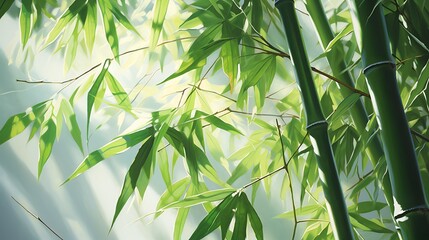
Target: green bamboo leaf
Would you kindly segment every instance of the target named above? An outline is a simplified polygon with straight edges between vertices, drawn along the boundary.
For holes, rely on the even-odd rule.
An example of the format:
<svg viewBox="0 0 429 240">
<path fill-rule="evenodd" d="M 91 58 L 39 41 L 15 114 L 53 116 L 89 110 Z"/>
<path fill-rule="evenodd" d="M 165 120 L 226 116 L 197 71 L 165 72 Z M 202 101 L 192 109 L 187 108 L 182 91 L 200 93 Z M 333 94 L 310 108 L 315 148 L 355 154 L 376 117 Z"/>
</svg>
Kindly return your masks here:
<svg viewBox="0 0 429 240">
<path fill-rule="evenodd" d="M 107 84 L 108 87 L 112 94 L 115 98 L 118 104 L 124 109 L 130 112 L 132 108 L 131 103 L 129 96 L 120 83 L 116 78 L 107 71 L 105 76 Z"/>
<path fill-rule="evenodd" d="M 210 202 L 218 201 L 223 199 L 235 192 L 237 190 L 230 188 L 223 188 L 225 189 L 220 189 L 207 191 L 202 193 L 190 196 L 182 200 L 175 201 L 165 206 L 163 209 L 164 210 L 172 208 L 176 208 L 189 207 L 196 205 L 205 203 Z"/>
<path fill-rule="evenodd" d="M 160 150 L 158 153 L 157 162 L 159 163 L 159 167 L 163 180 L 167 187 L 167 189 L 172 190 L 172 182 L 171 177 L 172 179 L 172 173 L 170 176 L 170 169 L 169 158 L 168 154 L 166 150 Z"/>
<path fill-rule="evenodd" d="M 367 201 L 362 201 L 364 202 L 359 202 L 356 204 L 349 207 L 348 206 L 349 211 L 354 211 L 361 214 L 364 213 L 366 213 L 374 211 L 379 211 L 388 206 L 386 203 L 381 202 Z"/>
<path fill-rule="evenodd" d="M 263 238 L 263 229 L 262 222 L 257 213 L 250 202 L 245 194 L 246 193 L 242 193 L 243 197 L 243 204 L 246 209 L 246 211 L 248 215 L 249 220 L 255 234 L 257 240 L 262 240 Z"/>
<path fill-rule="evenodd" d="M 155 6 L 154 9 L 154 17 L 152 23 L 151 38 L 150 43 L 150 47 L 153 48 L 157 45 L 159 38 L 163 25 L 167 11 L 169 3 L 169 0 L 156 0 Z"/>
<path fill-rule="evenodd" d="M 327 225 L 317 236 L 314 240 L 323 240 L 328 239 L 328 235 L 329 225 Z"/>
<path fill-rule="evenodd" d="M 0 20 L 6 12 L 7 12 L 12 5 L 14 1 L 15 0 L 3 0 L 0 5 Z"/>
<path fill-rule="evenodd" d="M 129 30 L 132 31 L 141 37 L 141 36 L 132 24 L 125 15 L 122 14 L 122 13 L 113 2 L 112 3 L 108 5 L 108 6 L 110 10 L 113 14 L 120 24 Z"/>
<path fill-rule="evenodd" d="M 263 9 L 261 4 L 261 0 L 254 0 L 253 2 L 252 0 L 251 17 L 252 15 L 251 22 L 251 23 L 254 29 L 251 29 L 258 32 L 259 33 L 261 29 L 261 27 L 263 23 Z"/>
<path fill-rule="evenodd" d="M 213 182 L 219 185 L 220 186 L 230 186 L 221 181 L 216 171 L 211 164 L 203 150 L 202 150 L 194 144 L 192 142 L 196 160 L 196 161 L 198 165 L 198 169 L 202 174 Z"/>
<path fill-rule="evenodd" d="M 254 58 L 255 61 L 251 61 L 251 64 L 248 64 L 245 69 L 241 70 L 244 71 L 242 79 L 243 79 L 243 85 L 241 91 L 245 92 L 248 88 L 256 85 L 260 79 L 268 73 L 270 73 L 270 79 L 273 72 L 275 72 L 276 61 L 276 57 L 271 55 L 269 55 L 262 60 L 258 60 L 258 58 Z"/>
<path fill-rule="evenodd" d="M 110 60 L 106 60 L 103 65 L 103 67 L 100 73 L 96 79 L 94 83 L 90 89 L 87 96 L 87 138 L 89 137 L 88 135 L 90 118 L 92 109 L 94 105 L 94 102 L 100 87 L 104 79 L 109 67 L 111 62 Z"/>
<path fill-rule="evenodd" d="M 235 221 L 232 238 L 230 239 L 239 240 L 245 240 L 246 238 L 247 218 L 247 211 L 245 202 L 247 198 L 244 193 L 241 193 L 239 199 L 237 206 L 237 209 L 235 215 Z"/>
<path fill-rule="evenodd" d="M 326 52 L 330 51 L 335 44 L 344 37 L 352 32 L 353 32 L 353 25 L 350 23 L 337 35 L 331 40 L 327 46 L 326 45 L 325 52 Z"/>
<path fill-rule="evenodd" d="M 378 220 L 374 219 L 368 219 L 363 217 L 356 213 L 351 212 L 349 213 L 350 217 L 350 220 L 353 226 L 359 229 L 366 231 L 370 231 L 380 233 L 392 233 L 393 231 L 389 229 L 384 227 Z"/>
<path fill-rule="evenodd" d="M 233 90 L 235 85 L 237 81 L 238 68 L 239 60 L 239 49 L 238 40 L 232 40 L 227 42 L 222 46 L 221 50 L 221 54 L 222 64 L 223 70 L 228 77 L 231 91 Z"/>
<path fill-rule="evenodd" d="M 227 181 L 228 184 L 232 184 L 233 183 L 240 177 L 247 173 L 249 169 L 253 166 L 258 157 L 254 155 L 257 155 L 258 154 L 249 154 L 237 165 L 231 174 L 230 178 Z"/>
<path fill-rule="evenodd" d="M 360 96 L 361 95 L 357 93 L 353 93 L 345 98 L 338 106 L 334 112 L 327 118 L 328 122 L 330 122 L 331 123 L 335 121 L 339 118 L 347 111 L 359 100 Z"/>
<path fill-rule="evenodd" d="M 109 8 L 110 3 L 106 0 L 100 0 L 99 2 L 98 0 L 100 11 L 101 9 L 106 39 L 107 40 L 109 44 L 113 54 L 117 62 L 119 62 L 119 42 L 115 24 L 113 15 Z"/>
<path fill-rule="evenodd" d="M 197 50 L 189 51 L 178 70 L 167 78 L 167 79 L 162 82 L 163 83 L 170 80 L 180 76 L 190 71 L 204 66 L 206 62 L 206 58 L 212 54 L 212 53 L 218 49 L 226 42 L 230 40 L 231 39 L 221 39 L 210 43 Z"/>
<path fill-rule="evenodd" d="M 54 119 L 50 118 L 46 123 L 42 124 L 41 135 L 40 134 L 39 145 L 39 151 L 38 172 L 38 178 L 40 178 L 41 173 L 44 166 L 46 162 L 51 154 L 53 145 L 56 138 L 56 125 Z"/>
<path fill-rule="evenodd" d="M 81 28 L 80 24 L 82 24 L 78 21 L 77 21 L 71 37 L 66 47 L 65 56 L 65 60 L 64 58 L 65 64 L 65 72 L 68 72 L 70 69 L 75 59 L 77 53 L 78 43 L 79 45 L 78 39 Z"/>
<path fill-rule="evenodd" d="M 406 103 L 405 108 L 407 108 L 411 105 L 412 105 L 415 100 L 428 88 L 429 82 L 429 61 L 428 61 L 423 68 L 416 82 L 413 86 L 412 88 L 409 96 Z"/>
<path fill-rule="evenodd" d="M 29 141 L 33 138 L 36 133 L 40 128 L 43 122 L 45 122 L 46 114 L 51 105 L 52 104 L 47 104 L 48 102 L 51 103 L 51 101 L 47 101 L 38 104 L 32 107 L 31 110 L 34 114 L 35 118 L 29 135 L 28 141 Z"/>
<path fill-rule="evenodd" d="M 238 195 L 230 194 L 217 206 L 211 210 L 207 216 L 200 222 L 197 228 L 193 233 L 189 239 L 190 240 L 198 240 L 203 238 L 220 226 L 222 223 L 222 218 L 225 214 L 229 214 L 236 205 L 238 199 Z"/>
<path fill-rule="evenodd" d="M 170 144 L 177 150 L 180 155 L 185 156 L 184 145 L 185 141 L 186 143 L 186 138 L 184 134 L 180 132 L 175 129 L 170 127 L 167 131 L 167 135 L 165 137 L 169 143 Z"/>
<path fill-rule="evenodd" d="M 86 4 L 86 0 L 75 0 L 70 6 L 62 15 L 48 35 L 45 42 L 45 46 L 46 46 L 52 43 L 59 35 L 65 28 L 68 23 L 76 16 L 85 5 Z"/>
<path fill-rule="evenodd" d="M 350 197 L 353 198 L 359 194 L 361 190 L 362 190 L 368 186 L 369 184 L 373 183 L 376 179 L 374 174 L 372 174 L 364 178 L 359 183 L 355 185 L 351 193 L 350 192 Z"/>
<path fill-rule="evenodd" d="M 178 211 L 176 218 L 174 230 L 173 237 L 174 240 L 180 240 L 182 235 L 183 231 L 190 208 L 180 208 Z"/>
<path fill-rule="evenodd" d="M 30 36 L 32 28 L 32 21 L 31 16 L 33 12 L 32 7 L 32 1 L 30 0 L 22 0 L 22 5 L 19 18 L 20 23 L 21 37 L 21 41 L 23 46 L 25 46 Z"/>
<path fill-rule="evenodd" d="M 66 125 L 75 142 L 78 146 L 81 152 L 83 153 L 83 147 L 81 133 L 76 117 L 76 115 L 71 104 L 65 99 L 64 98 L 61 102 L 61 110 L 65 120 Z"/>
<path fill-rule="evenodd" d="M 152 135 L 141 147 L 138 152 L 136 156 L 125 177 L 124 183 L 122 188 L 121 193 L 117 201 L 114 215 L 110 229 L 111 230 L 119 214 L 130 197 L 134 191 L 137 185 L 137 182 L 140 177 L 141 173 L 143 169 L 151 166 L 154 159 L 150 158 L 150 153 L 152 149 L 154 141 L 154 137 Z"/>
<path fill-rule="evenodd" d="M 154 129 L 151 127 L 145 129 L 130 133 L 119 136 L 97 150 L 90 153 L 64 183 L 66 183 L 89 169 L 99 163 L 99 162 L 112 156 L 118 154 L 127 150 L 131 147 L 143 141 L 151 135 L 153 134 Z"/>
<path fill-rule="evenodd" d="M 86 42 L 86 44 L 89 50 L 89 52 L 92 52 L 95 40 L 97 24 L 97 6 L 96 0 L 89 0 L 87 4 L 87 15 L 84 27 Z"/>
<path fill-rule="evenodd" d="M 309 205 L 299 208 L 296 209 L 296 214 L 300 216 L 308 215 L 313 213 L 321 208 L 321 206 L 319 205 L 313 204 L 315 205 Z M 288 219 L 289 218 L 293 218 L 294 214 L 294 211 L 290 211 L 283 213 L 276 216 L 276 218 L 284 218 Z"/>
<path fill-rule="evenodd" d="M 155 218 L 159 216 L 162 212 L 165 207 L 174 202 L 175 202 L 179 201 L 180 197 L 182 197 L 185 192 L 188 188 L 190 181 L 190 177 L 186 177 L 174 183 L 171 187 L 166 189 L 164 193 L 161 196 L 156 208 L 157 212 L 155 215 Z"/>
<path fill-rule="evenodd" d="M 17 114 L 10 117 L 6 122 L 0 131 L 0 145 L 4 143 L 22 132 L 29 126 L 34 119 L 35 117 L 33 112 L 24 112 Z"/>
<path fill-rule="evenodd" d="M 222 129 L 231 133 L 237 133 L 241 135 L 243 135 L 237 128 L 230 124 L 225 122 L 221 119 L 218 117 L 212 114 L 210 115 L 201 111 L 197 111 L 201 116 L 205 116 L 203 119 L 214 126 L 218 128 Z"/>
</svg>

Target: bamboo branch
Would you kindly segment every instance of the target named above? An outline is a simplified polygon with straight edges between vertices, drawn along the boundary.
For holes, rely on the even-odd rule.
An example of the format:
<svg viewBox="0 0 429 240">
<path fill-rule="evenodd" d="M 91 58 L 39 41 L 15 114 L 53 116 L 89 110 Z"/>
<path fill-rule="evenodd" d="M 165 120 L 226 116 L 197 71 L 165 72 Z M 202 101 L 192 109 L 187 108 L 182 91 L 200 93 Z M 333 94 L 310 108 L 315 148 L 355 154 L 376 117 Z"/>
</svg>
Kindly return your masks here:
<svg viewBox="0 0 429 240">
<path fill-rule="evenodd" d="M 10 197 L 19 205 L 28 213 L 34 218 L 38 220 L 40 222 L 50 231 L 60 239 L 63 240 L 63 238 L 58 234 L 50 227 L 39 217 L 33 213 L 24 206 L 12 196 Z"/>
</svg>

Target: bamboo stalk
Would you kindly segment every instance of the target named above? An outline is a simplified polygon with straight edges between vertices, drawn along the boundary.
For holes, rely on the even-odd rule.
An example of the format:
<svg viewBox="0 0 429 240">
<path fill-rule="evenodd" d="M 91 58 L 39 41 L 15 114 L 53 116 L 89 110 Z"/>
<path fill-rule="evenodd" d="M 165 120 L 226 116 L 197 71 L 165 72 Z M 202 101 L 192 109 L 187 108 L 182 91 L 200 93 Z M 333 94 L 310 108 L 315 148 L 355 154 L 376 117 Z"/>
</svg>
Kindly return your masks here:
<svg viewBox="0 0 429 240">
<path fill-rule="evenodd" d="M 365 75 L 379 126 L 391 182 L 395 206 L 394 215 L 401 229 L 401 233 L 404 239 L 426 239 L 429 235 L 429 208 L 425 197 L 413 143 L 397 85 L 395 65 L 391 53 L 389 40 L 382 8 L 378 0 L 355 0 L 354 3 L 349 1 L 352 13 L 357 15 L 354 20 L 359 22 L 354 22 L 355 32 L 361 45 L 363 71 Z"/>
<path fill-rule="evenodd" d="M 320 0 L 307 0 L 306 7 L 309 13 L 313 23 L 318 33 L 322 47 L 326 50 L 327 46 L 334 38 L 330 25 L 324 11 L 322 4 Z M 343 46 L 340 42 L 331 47 L 330 51 L 326 52 L 326 57 L 331 68 L 333 75 L 347 84 L 354 87 L 354 83 L 346 64 L 341 56 L 344 56 Z M 359 100 L 350 110 L 350 114 L 358 132 L 364 132 L 368 121 L 368 115 L 361 100 Z M 367 153 L 374 167 L 384 154 L 380 138 L 376 137 L 368 144 Z M 378 180 L 381 184 L 387 202 L 391 210 L 392 215 L 393 217 L 394 206 L 391 186 L 388 174 L 385 175 L 377 176 Z M 340 92 L 344 98 L 346 97 L 353 93 L 353 92 L 346 88 L 340 86 Z"/>
<path fill-rule="evenodd" d="M 344 198 L 336 168 L 331 146 L 327 131 L 328 125 L 322 112 L 317 93 L 314 83 L 307 55 L 306 54 L 294 6 L 294 0 L 277 0 L 275 5 L 279 11 L 282 18 L 289 46 L 291 58 L 295 69 L 295 73 L 300 90 L 306 114 L 307 130 L 309 134 L 314 150 L 317 159 L 320 178 L 325 197 L 331 225 L 335 239 L 353 239 L 353 235 Z"/>
</svg>

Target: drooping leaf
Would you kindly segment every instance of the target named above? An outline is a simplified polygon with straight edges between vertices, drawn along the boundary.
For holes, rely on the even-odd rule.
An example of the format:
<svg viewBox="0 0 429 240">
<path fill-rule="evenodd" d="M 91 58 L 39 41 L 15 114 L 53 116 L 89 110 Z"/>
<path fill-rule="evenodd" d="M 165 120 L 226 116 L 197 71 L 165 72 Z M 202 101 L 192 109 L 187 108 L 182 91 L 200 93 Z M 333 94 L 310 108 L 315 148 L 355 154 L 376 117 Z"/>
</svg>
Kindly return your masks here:
<svg viewBox="0 0 429 240">
<path fill-rule="evenodd" d="M 406 102 L 405 107 L 406 108 L 413 104 L 414 101 L 428 88 L 429 82 L 429 61 L 428 61 L 423 68 L 416 82 L 413 86 L 411 90 L 410 94 Z"/>
<path fill-rule="evenodd" d="M 387 204 L 382 202 L 368 201 L 362 201 L 364 202 L 359 202 L 356 204 L 349 207 L 348 206 L 349 211 L 355 211 L 358 213 L 363 214 L 361 213 L 366 213 L 374 211 L 379 211 L 387 206 Z"/>
<path fill-rule="evenodd" d="M 174 183 L 171 187 L 166 189 L 166 190 L 161 196 L 156 208 L 157 210 L 157 214 L 155 214 L 155 218 L 161 214 L 158 211 L 173 203 L 174 202 L 180 201 L 180 199 L 188 188 L 189 182 L 190 184 L 190 177 L 186 177 Z"/>
<path fill-rule="evenodd" d="M 241 90 L 242 92 L 246 91 L 249 87 L 255 86 L 257 84 L 259 80 L 268 74 L 271 79 L 271 75 L 274 76 L 272 73 L 275 73 L 276 60 L 276 56 L 269 55 L 262 59 L 254 58 L 254 61 L 253 61 L 247 65 L 245 69 L 241 70 L 244 71 L 244 72 L 242 77 L 243 81 L 242 89 Z"/>
<path fill-rule="evenodd" d="M 151 135 L 153 134 L 154 130 L 152 127 L 148 127 L 148 128 L 119 136 L 108 143 L 99 149 L 89 154 L 77 168 L 65 182 L 65 183 L 73 179 L 84 172 L 97 164 L 101 161 L 106 159 L 114 155 L 118 154 L 127 150 L 131 147 L 143 141 Z"/>
<path fill-rule="evenodd" d="M 21 36 L 21 40 L 22 46 L 25 46 L 30 36 L 32 28 L 32 21 L 31 16 L 33 12 L 32 5 L 32 1 L 30 0 L 22 0 L 22 5 L 19 18 L 20 24 Z"/>
<path fill-rule="evenodd" d="M 358 93 L 353 93 L 345 98 L 339 105 L 335 111 L 329 116 L 327 120 L 331 123 L 335 121 L 339 118 L 347 111 L 359 100 L 360 96 Z"/>
<path fill-rule="evenodd" d="M 61 102 L 61 107 L 62 113 L 64 117 L 66 125 L 75 142 L 78 146 L 81 152 L 83 153 L 83 148 L 81 132 L 76 118 L 76 115 L 70 103 L 65 99 L 64 98 Z"/>
<path fill-rule="evenodd" d="M 103 65 L 103 67 L 100 73 L 96 79 L 94 83 L 90 89 L 87 96 L 87 137 L 88 139 L 89 126 L 90 118 L 92 109 L 94 105 L 94 102 L 100 87 L 104 79 L 109 67 L 111 62 L 110 60 L 106 60 Z"/>
<path fill-rule="evenodd" d="M 10 117 L 6 122 L 3 127 L 0 131 L 0 144 L 2 144 L 19 134 L 27 128 L 31 123 L 34 119 L 34 115 L 31 111 L 30 113 L 23 112 Z"/>
<path fill-rule="evenodd" d="M 56 126 L 55 122 L 51 117 L 46 123 L 42 124 L 41 135 L 40 134 L 39 145 L 39 151 L 38 172 L 38 177 L 40 178 L 41 173 L 46 162 L 51 154 L 53 145 L 55 141 L 56 137 Z"/>
<path fill-rule="evenodd" d="M 155 6 L 154 9 L 154 17 L 152 23 L 150 46 L 152 48 L 153 48 L 157 45 L 161 31 L 163 27 L 163 25 L 167 11 L 169 3 L 169 0 L 156 0 Z"/>
<path fill-rule="evenodd" d="M 137 154 L 134 161 L 130 167 L 125 177 L 124 183 L 122 188 L 121 193 L 117 201 L 114 216 L 112 221 L 111 228 L 112 228 L 119 214 L 130 197 L 134 191 L 137 185 L 137 182 L 141 173 L 142 169 L 149 165 L 149 169 L 153 159 L 149 157 L 152 149 L 154 141 L 154 137 L 152 136 L 142 145 Z"/>
<path fill-rule="evenodd" d="M 263 238 L 263 229 L 262 222 L 257 213 L 250 202 L 247 197 L 244 193 L 241 194 L 244 195 L 244 196 L 241 201 L 243 201 L 243 207 L 245 207 L 248 215 L 249 220 L 255 234 L 257 240 L 262 240 Z"/>
<path fill-rule="evenodd" d="M 121 11 L 119 10 L 114 2 L 112 2 L 112 3 L 108 5 L 108 7 L 120 24 L 129 30 L 132 31 L 141 37 L 137 30 L 136 29 L 133 25 L 128 19 L 127 17 L 123 15 Z M 110 1 L 106 2 L 109 3 L 109 2 Z"/>
<path fill-rule="evenodd" d="M 353 26 L 352 24 L 348 24 L 342 31 L 331 40 L 327 46 L 326 45 L 325 52 L 326 52 L 330 51 L 335 44 L 344 37 L 349 34 L 353 31 Z"/>
<path fill-rule="evenodd" d="M 374 219 L 368 219 L 363 217 L 356 213 L 350 212 L 350 214 L 349 212 L 351 224 L 355 227 L 361 229 L 365 231 L 370 231 L 380 233 L 392 233 L 393 231 L 384 227 L 378 220 Z"/>
<path fill-rule="evenodd" d="M 95 40 L 96 35 L 97 21 L 97 5 L 96 0 L 88 0 L 87 7 L 87 15 L 86 20 L 84 26 L 86 45 L 90 53 L 92 52 Z"/>
<path fill-rule="evenodd" d="M 175 223 L 173 237 L 174 240 L 180 240 L 182 235 L 183 230 L 185 225 L 188 214 L 190 210 L 190 208 L 180 208 L 178 211 Z"/>
<path fill-rule="evenodd" d="M 117 33 L 113 15 L 109 8 L 110 3 L 106 0 L 99 0 L 98 3 L 99 3 L 99 7 L 102 13 L 102 16 L 105 33 L 106 39 L 108 42 L 112 51 L 113 55 L 118 63 L 119 61 L 119 41 Z"/>
<path fill-rule="evenodd" d="M 197 228 L 193 233 L 189 239 L 192 240 L 198 240 L 203 238 L 209 234 L 217 228 L 222 224 L 222 217 L 229 214 L 232 209 L 236 206 L 238 198 L 238 194 L 234 195 L 235 194 L 230 194 L 217 206 L 211 210 L 207 216 L 200 222 Z"/>
<path fill-rule="evenodd" d="M 7 12 L 14 2 L 14 0 L 3 0 L 0 5 L 0 20 L 6 12 Z"/>
<path fill-rule="evenodd" d="M 228 123 L 227 123 L 218 117 L 212 114 L 210 115 L 206 113 L 200 111 L 196 111 L 198 112 L 198 115 L 205 116 L 203 119 L 211 124 L 216 127 L 222 129 L 231 133 L 237 133 L 241 135 L 243 135 L 237 128 L 232 125 Z"/>
<path fill-rule="evenodd" d="M 231 239 L 241 240 L 245 240 L 246 238 L 247 218 L 247 212 L 245 200 L 246 202 L 247 198 L 244 193 L 240 193 L 239 200 L 237 205 L 237 209 L 235 215 L 235 222 L 233 232 Z"/>
<path fill-rule="evenodd" d="M 105 76 L 106 78 L 107 85 L 112 94 L 115 98 L 117 102 L 124 110 L 129 111 L 132 109 L 131 102 L 127 93 L 116 78 L 107 71 Z"/>
<path fill-rule="evenodd" d="M 229 80 L 231 92 L 233 90 L 235 85 L 237 81 L 238 70 L 239 58 L 239 49 L 238 40 L 232 40 L 227 42 L 222 46 L 221 51 L 222 66 L 225 73 L 228 76 Z"/>
<path fill-rule="evenodd" d="M 47 37 L 45 43 L 46 41 L 45 46 L 46 46 L 52 43 L 59 35 L 65 28 L 68 23 L 76 16 L 85 5 L 86 4 L 86 0 L 75 0 L 70 6 L 62 15 L 56 23 L 52 30 L 49 33 Z"/>
</svg>

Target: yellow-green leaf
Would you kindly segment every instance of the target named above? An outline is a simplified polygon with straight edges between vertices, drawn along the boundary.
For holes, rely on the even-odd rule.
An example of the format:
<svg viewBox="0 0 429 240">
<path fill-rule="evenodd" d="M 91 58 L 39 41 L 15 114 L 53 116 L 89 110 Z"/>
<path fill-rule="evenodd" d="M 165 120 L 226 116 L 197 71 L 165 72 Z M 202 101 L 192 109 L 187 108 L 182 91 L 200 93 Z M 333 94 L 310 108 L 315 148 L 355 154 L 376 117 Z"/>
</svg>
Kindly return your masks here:
<svg viewBox="0 0 429 240">
<path fill-rule="evenodd" d="M 20 13 L 19 22 L 20 20 L 21 39 L 22 45 L 25 46 L 28 40 L 31 33 L 32 27 L 32 21 L 31 16 L 33 11 L 32 8 L 32 1 L 30 0 L 22 0 L 22 5 Z"/>
<path fill-rule="evenodd" d="M 53 145 L 56 138 L 56 126 L 55 121 L 51 118 L 49 119 L 48 119 L 46 123 L 42 124 L 41 135 L 40 134 L 39 145 L 39 151 L 38 172 L 38 177 L 40 177 L 43 168 L 46 162 L 51 154 Z"/>
<path fill-rule="evenodd" d="M 152 23 L 151 39 L 150 43 L 150 47 L 152 48 L 156 46 L 158 42 L 159 38 L 163 25 L 167 11 L 169 2 L 169 0 L 156 0 L 156 1 L 154 9 L 154 17 Z"/>
</svg>

